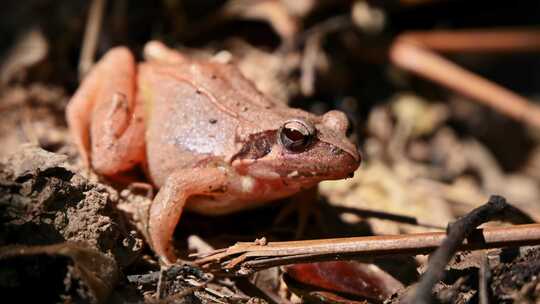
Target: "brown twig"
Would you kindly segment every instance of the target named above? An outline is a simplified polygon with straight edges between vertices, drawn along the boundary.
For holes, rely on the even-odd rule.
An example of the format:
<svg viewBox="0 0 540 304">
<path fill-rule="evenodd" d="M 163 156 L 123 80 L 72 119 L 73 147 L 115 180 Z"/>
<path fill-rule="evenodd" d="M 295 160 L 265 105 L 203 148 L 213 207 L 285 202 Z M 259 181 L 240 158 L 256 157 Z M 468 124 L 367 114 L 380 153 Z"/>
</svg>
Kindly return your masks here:
<svg viewBox="0 0 540 304">
<path fill-rule="evenodd" d="M 510 206 L 503 197 L 497 196 L 491 196 L 487 203 L 475 209 L 454 223 L 448 226 L 448 235 L 437 250 L 432 254 L 428 265 L 428 269 L 423 276 L 417 287 L 414 298 L 410 303 L 431 303 L 433 286 L 443 278 L 446 266 L 452 257 L 463 243 L 464 239 L 470 236 L 476 227 L 484 223 L 500 217 Z"/>
<path fill-rule="evenodd" d="M 479 288 L 478 286 L 479 294 L 479 304 L 489 304 L 490 293 L 489 290 L 489 286 L 491 279 L 491 271 L 489 267 L 489 263 L 488 259 L 486 255 L 484 255 L 480 266 L 479 273 Z"/>
<path fill-rule="evenodd" d="M 79 60 L 78 71 L 80 80 L 84 77 L 94 63 L 94 58 L 97 46 L 98 38 L 103 17 L 103 14 L 106 3 L 106 0 L 93 0 L 90 7 L 87 20 L 85 32 L 83 40 L 82 48 Z"/>
<path fill-rule="evenodd" d="M 434 251 L 441 245 L 446 236 L 445 232 L 431 232 L 402 235 L 376 236 L 282 242 L 271 242 L 262 244 L 254 242 L 240 242 L 226 249 L 219 249 L 212 253 L 198 256 L 200 258 L 194 263 L 208 267 L 212 266 L 239 275 L 245 275 L 263 269 L 276 266 L 298 263 L 338 260 L 357 260 L 369 262 L 376 258 L 384 256 L 409 255 L 426 254 Z M 458 250 L 471 250 L 540 244 L 540 224 L 530 224 L 505 227 L 498 227 L 478 229 L 474 230 L 468 240 L 459 246 Z"/>
<path fill-rule="evenodd" d="M 400 35 L 399 39 L 413 43 L 419 43 L 424 47 L 436 51 L 451 53 L 471 53 L 482 52 L 480 53 L 494 52 L 498 53 L 505 52 L 529 52 L 540 51 L 540 30 L 514 29 L 516 30 L 480 30 L 448 31 L 438 30 L 426 32 L 410 32 Z"/>
<path fill-rule="evenodd" d="M 430 46 L 439 50 L 456 51 L 461 48 L 465 51 L 508 50 L 512 49 L 512 43 L 515 43 L 515 50 L 540 50 L 540 32 L 504 33 L 501 40 L 493 39 L 497 33 L 488 33 L 484 37 L 479 31 L 456 36 L 445 43 L 442 39 L 448 39 L 449 33 L 441 33 L 441 36 L 417 33 L 411 34 L 404 34 L 395 40 L 390 49 L 390 59 L 399 67 L 422 76 L 478 101 L 506 115 L 535 127 L 540 127 L 540 107 L 521 96 L 459 66 L 429 50 Z M 475 39 L 479 39 L 480 43 L 476 47 Z M 467 46 L 471 42 L 475 46 Z"/>
</svg>

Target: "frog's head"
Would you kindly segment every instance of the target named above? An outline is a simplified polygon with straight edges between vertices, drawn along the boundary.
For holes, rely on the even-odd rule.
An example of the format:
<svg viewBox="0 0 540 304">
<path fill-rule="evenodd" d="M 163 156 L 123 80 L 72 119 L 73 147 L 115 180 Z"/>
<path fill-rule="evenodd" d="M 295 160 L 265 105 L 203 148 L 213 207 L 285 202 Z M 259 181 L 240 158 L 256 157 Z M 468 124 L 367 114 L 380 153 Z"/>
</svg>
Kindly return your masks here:
<svg viewBox="0 0 540 304">
<path fill-rule="evenodd" d="M 286 115 L 273 129 L 250 135 L 248 139 L 243 142 L 240 151 L 233 157 L 233 166 L 242 173 L 260 179 L 279 179 L 286 184 L 293 186 L 309 187 L 323 180 L 339 179 L 351 177 L 361 162 L 361 157 L 355 144 L 347 137 L 348 121 L 344 113 L 337 111 L 331 111 L 321 116 L 316 116 L 300 110 L 293 111 L 293 115 Z"/>
</svg>

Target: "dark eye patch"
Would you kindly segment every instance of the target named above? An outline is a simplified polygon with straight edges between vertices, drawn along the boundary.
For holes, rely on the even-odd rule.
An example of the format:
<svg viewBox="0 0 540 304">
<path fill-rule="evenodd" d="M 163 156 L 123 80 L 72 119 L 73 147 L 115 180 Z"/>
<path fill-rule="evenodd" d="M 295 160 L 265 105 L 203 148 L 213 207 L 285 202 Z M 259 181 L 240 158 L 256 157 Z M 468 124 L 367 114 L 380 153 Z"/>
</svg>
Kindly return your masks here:
<svg viewBox="0 0 540 304">
<path fill-rule="evenodd" d="M 275 131 L 269 131 L 250 135 L 250 136 L 243 146 L 239 153 L 233 159 L 258 159 L 263 157 L 271 152 L 272 146 L 275 142 Z"/>
</svg>

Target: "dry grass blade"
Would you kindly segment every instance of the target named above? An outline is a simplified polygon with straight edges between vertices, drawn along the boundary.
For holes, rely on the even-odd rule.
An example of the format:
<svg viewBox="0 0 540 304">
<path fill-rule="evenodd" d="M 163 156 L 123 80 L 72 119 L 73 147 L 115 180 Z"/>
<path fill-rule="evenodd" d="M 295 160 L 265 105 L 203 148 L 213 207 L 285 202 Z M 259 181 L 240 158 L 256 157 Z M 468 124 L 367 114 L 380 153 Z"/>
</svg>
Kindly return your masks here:
<svg viewBox="0 0 540 304">
<path fill-rule="evenodd" d="M 106 0 L 93 0 L 90 7 L 87 21 L 86 28 L 83 40 L 82 48 L 79 60 L 78 70 L 79 74 L 79 79 L 82 79 L 90 69 L 94 62 L 94 56 L 97 48 L 98 36 L 100 32 L 101 25 L 103 17 L 104 9 L 106 4 Z"/>
</svg>

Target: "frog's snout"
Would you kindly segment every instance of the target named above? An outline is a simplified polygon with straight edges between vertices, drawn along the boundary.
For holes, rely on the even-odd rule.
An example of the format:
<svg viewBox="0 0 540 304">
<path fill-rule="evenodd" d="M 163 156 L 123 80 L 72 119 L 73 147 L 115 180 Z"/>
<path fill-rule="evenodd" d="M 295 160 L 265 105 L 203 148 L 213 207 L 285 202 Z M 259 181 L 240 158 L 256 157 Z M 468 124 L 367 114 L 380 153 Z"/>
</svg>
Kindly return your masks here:
<svg viewBox="0 0 540 304">
<path fill-rule="evenodd" d="M 352 177 L 357 169 L 360 165 L 362 161 L 362 158 L 360 153 L 358 149 L 356 149 L 356 155 L 351 155 L 348 153 L 344 152 L 343 154 L 347 156 L 343 157 L 346 158 L 342 161 L 343 163 L 344 171 L 348 172 L 347 177 Z"/>
<path fill-rule="evenodd" d="M 342 150 L 338 148 L 334 148 L 332 157 L 327 165 L 330 169 L 335 172 L 335 176 L 333 178 L 339 179 L 342 178 L 348 178 L 353 176 L 355 171 L 360 165 L 362 158 L 360 154 L 356 148 L 354 151 L 349 152 Z M 352 156 L 351 152 L 357 153 Z"/>
<path fill-rule="evenodd" d="M 360 152 L 360 147 L 358 143 L 356 142 L 350 142 L 350 146 L 349 149 L 343 149 L 339 147 L 333 147 L 332 152 L 338 157 L 342 155 L 346 155 L 347 157 L 343 156 L 341 160 L 343 163 L 350 164 L 351 167 L 358 168 L 358 167 L 362 161 L 362 156 Z"/>
</svg>

